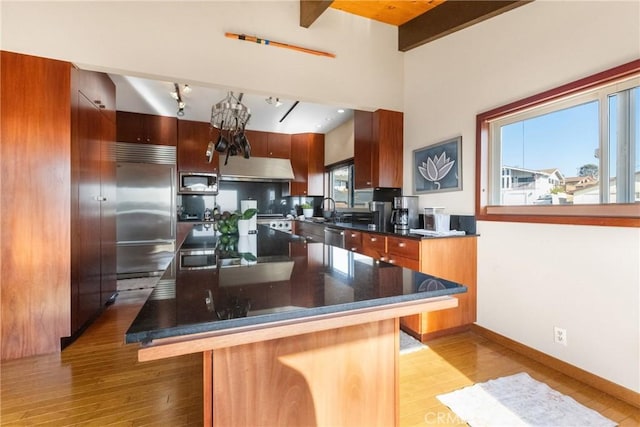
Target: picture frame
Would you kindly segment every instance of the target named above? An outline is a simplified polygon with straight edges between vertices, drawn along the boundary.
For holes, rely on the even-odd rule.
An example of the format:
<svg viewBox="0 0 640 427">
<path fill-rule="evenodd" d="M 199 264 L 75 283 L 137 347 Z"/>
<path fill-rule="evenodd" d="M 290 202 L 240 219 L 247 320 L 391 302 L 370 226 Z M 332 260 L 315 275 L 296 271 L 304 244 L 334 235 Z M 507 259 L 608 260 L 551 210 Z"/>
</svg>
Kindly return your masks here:
<svg viewBox="0 0 640 427">
<path fill-rule="evenodd" d="M 461 149 L 462 137 L 458 136 L 429 146 L 414 150 L 412 158 L 413 189 L 415 194 L 421 194 L 462 190 L 462 164 Z"/>
</svg>

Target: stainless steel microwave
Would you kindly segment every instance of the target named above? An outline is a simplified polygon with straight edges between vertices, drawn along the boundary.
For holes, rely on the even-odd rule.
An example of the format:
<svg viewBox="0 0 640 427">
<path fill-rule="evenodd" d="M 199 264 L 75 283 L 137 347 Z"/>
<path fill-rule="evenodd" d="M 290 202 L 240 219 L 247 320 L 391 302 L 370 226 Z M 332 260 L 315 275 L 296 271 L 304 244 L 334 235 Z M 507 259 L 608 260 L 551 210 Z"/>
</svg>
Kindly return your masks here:
<svg viewBox="0 0 640 427">
<path fill-rule="evenodd" d="M 183 172 L 179 172 L 179 193 L 202 194 L 218 194 L 218 175 L 214 173 L 205 173 Z"/>
</svg>

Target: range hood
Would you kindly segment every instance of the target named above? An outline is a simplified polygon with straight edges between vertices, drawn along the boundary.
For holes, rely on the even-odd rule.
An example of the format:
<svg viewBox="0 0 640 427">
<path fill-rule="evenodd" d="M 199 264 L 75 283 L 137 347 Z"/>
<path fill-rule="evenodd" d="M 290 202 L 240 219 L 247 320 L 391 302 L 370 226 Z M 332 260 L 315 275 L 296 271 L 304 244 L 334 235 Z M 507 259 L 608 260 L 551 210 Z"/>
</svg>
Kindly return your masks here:
<svg viewBox="0 0 640 427">
<path fill-rule="evenodd" d="M 262 157 L 252 157 L 248 159 L 241 156 L 228 157 L 228 163 L 225 165 L 221 158 L 220 167 L 220 180 L 235 181 L 260 181 L 275 182 L 290 181 L 294 179 L 294 175 L 290 160 L 286 159 Z"/>
</svg>

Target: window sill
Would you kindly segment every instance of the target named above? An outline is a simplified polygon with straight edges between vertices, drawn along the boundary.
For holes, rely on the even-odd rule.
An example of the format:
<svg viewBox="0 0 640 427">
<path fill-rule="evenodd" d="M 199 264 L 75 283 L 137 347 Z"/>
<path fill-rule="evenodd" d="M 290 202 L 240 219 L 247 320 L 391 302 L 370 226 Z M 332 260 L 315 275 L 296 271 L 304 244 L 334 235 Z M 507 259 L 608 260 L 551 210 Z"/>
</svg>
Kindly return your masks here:
<svg viewBox="0 0 640 427">
<path fill-rule="evenodd" d="M 588 205 L 559 205 L 537 206 L 487 206 L 479 212 L 477 220 L 516 222 L 551 223 L 558 224 L 590 225 L 609 226 L 640 227 L 640 203 L 626 204 Z"/>
</svg>

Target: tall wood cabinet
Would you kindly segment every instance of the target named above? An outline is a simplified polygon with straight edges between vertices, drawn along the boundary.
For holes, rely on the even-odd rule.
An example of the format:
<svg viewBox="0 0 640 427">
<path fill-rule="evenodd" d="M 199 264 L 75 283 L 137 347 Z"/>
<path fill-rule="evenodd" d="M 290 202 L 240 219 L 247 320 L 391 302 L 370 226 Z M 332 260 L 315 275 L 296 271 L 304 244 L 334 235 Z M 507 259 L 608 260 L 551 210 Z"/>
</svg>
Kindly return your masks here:
<svg viewBox="0 0 640 427">
<path fill-rule="evenodd" d="M 303 134 L 295 134 L 291 136 L 291 152 L 296 154 L 291 157 L 291 162 L 295 177 L 290 186 L 290 194 L 294 196 L 322 196 L 324 192 L 323 184 L 324 164 L 324 134 L 307 133 Z"/>
<path fill-rule="evenodd" d="M 354 114 L 354 185 L 356 189 L 379 187 L 402 187 L 403 169 L 403 113 L 386 110 L 378 110 L 374 112 L 368 112 L 356 110 Z"/>
<path fill-rule="evenodd" d="M 110 142 L 114 142 L 115 88 L 106 75 L 94 73 L 81 75 L 66 62 L 2 51 L 0 118 L 2 180 L 0 184 L 2 204 L 1 222 L 0 317 L 0 358 L 4 360 L 57 352 L 61 351 L 61 339 L 70 336 L 83 326 L 83 319 L 94 317 L 115 290 L 115 181 Z M 106 201 L 92 199 L 104 197 Z"/>
<path fill-rule="evenodd" d="M 102 309 L 112 298 L 116 292 L 116 175 L 115 148 L 115 86 L 106 74 L 73 69 L 71 81 L 71 172 L 71 233 L 72 272 L 71 289 L 71 336 L 78 332 L 100 313 Z"/>
<path fill-rule="evenodd" d="M 0 69 L 2 93 L 0 100 L 0 160 L 2 169 L 0 222 L 1 226 L 0 301 L 0 354 L 2 360 L 55 352 L 60 350 L 60 337 L 68 335 L 70 330 L 70 205 L 70 73 L 71 65 L 65 62 L 2 51 Z"/>
</svg>

